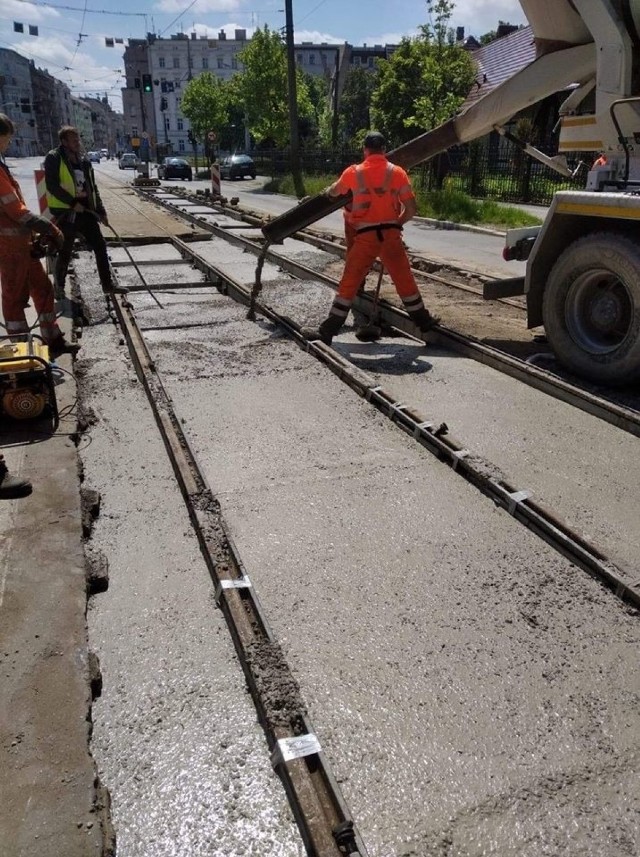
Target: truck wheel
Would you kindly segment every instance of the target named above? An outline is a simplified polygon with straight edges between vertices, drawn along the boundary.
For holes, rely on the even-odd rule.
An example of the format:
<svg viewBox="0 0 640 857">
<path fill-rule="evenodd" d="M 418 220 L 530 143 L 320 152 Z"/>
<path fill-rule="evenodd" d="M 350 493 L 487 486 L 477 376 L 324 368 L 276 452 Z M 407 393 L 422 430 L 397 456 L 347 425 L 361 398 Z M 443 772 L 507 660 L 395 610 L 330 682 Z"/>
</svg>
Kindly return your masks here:
<svg viewBox="0 0 640 857">
<path fill-rule="evenodd" d="M 560 363 L 573 372 L 595 382 L 611 385 L 628 384 L 640 378 L 640 247 L 633 241 L 619 234 L 602 232 L 588 235 L 573 242 L 558 259 L 550 272 L 543 298 L 543 321 L 548 339 Z"/>
</svg>

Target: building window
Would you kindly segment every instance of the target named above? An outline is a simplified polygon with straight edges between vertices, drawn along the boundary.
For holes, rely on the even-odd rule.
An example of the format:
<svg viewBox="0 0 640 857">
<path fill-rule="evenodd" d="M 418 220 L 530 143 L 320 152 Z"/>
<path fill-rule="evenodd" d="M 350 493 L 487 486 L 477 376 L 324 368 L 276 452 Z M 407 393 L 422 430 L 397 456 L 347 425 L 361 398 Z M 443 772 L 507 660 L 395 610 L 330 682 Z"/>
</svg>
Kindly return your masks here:
<svg viewBox="0 0 640 857">
<path fill-rule="evenodd" d="M 209 67 L 208 61 L 208 57 L 204 56 L 202 58 L 202 68 L 204 69 L 208 69 Z"/>
<path fill-rule="evenodd" d="M 316 60 L 315 54 L 311 53 L 310 55 L 309 53 L 309 64 L 311 65 L 315 65 L 315 58 Z"/>
<path fill-rule="evenodd" d="M 175 69 L 180 68 L 180 59 L 178 56 L 174 56 L 173 59 L 173 68 Z"/>
<path fill-rule="evenodd" d="M 303 65 L 304 63 L 304 58 L 302 53 L 298 53 L 296 56 L 296 60 L 298 65 Z"/>
<path fill-rule="evenodd" d="M 369 57 L 368 62 L 368 66 L 369 68 L 373 68 L 374 66 L 374 57 Z"/>
<path fill-rule="evenodd" d="M 184 140 L 180 139 L 178 143 L 178 147 L 180 152 L 184 152 L 185 150 L 185 144 Z"/>
<path fill-rule="evenodd" d="M 321 64 L 324 66 L 328 65 L 327 64 L 327 54 L 325 53 L 321 53 L 320 58 L 321 56 Z"/>
<path fill-rule="evenodd" d="M 137 114 L 136 108 L 132 106 L 130 109 L 130 115 L 131 117 L 135 117 Z"/>
<path fill-rule="evenodd" d="M 131 128 L 131 133 L 133 137 L 137 137 L 138 135 L 138 130 L 137 125 L 132 125 Z"/>
<path fill-rule="evenodd" d="M 184 122 L 183 118 L 179 117 L 177 119 L 177 130 L 181 131 L 184 130 Z"/>
<path fill-rule="evenodd" d="M 159 67 L 163 69 L 165 68 L 165 59 L 162 55 L 160 58 L 159 56 Z"/>
<path fill-rule="evenodd" d="M 222 57 L 218 57 L 217 60 L 217 68 L 222 69 L 224 66 L 224 61 Z"/>
<path fill-rule="evenodd" d="M 353 64 L 359 67 L 361 60 L 360 56 L 357 56 L 357 55 L 353 57 Z"/>
<path fill-rule="evenodd" d="M 232 58 L 231 63 L 231 68 L 237 70 L 238 68 L 238 62 L 236 57 L 235 54 Z"/>
</svg>

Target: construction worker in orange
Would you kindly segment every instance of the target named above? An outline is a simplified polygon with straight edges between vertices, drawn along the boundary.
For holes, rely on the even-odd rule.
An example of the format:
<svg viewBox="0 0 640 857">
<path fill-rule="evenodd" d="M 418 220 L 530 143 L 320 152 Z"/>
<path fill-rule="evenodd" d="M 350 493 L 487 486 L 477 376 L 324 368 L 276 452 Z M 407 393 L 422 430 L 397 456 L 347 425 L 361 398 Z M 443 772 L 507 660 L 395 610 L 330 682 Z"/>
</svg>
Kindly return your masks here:
<svg viewBox="0 0 640 857">
<path fill-rule="evenodd" d="M 404 169 L 389 162 L 386 157 L 386 140 L 380 132 L 370 131 L 364 139 L 364 160 L 359 164 L 348 167 L 336 182 L 324 191 L 330 198 L 352 192 L 353 198 L 347 222 L 355 231 L 352 244 L 347 253 L 345 268 L 328 317 L 318 328 L 301 330 L 306 339 L 320 339 L 329 346 L 345 321 L 357 291 L 377 257 L 390 275 L 409 317 L 424 334 L 438 322 L 425 307 L 411 270 L 409 260 L 402 241 L 402 226 L 416 214 L 417 209 L 415 197 L 407 174 Z"/>
<path fill-rule="evenodd" d="M 50 355 L 54 358 L 64 353 L 76 353 L 80 346 L 66 341 L 56 321 L 53 286 L 46 274 L 40 260 L 32 255 L 33 245 L 32 240 L 34 232 L 53 242 L 59 249 L 63 244 L 62 232 L 49 220 L 33 213 L 26 207 L 19 184 L 12 176 L 4 158 L 15 132 L 15 125 L 9 117 L 0 112 L 0 282 L 3 316 L 7 332 L 12 338 L 21 339 L 30 331 L 24 312 L 31 296 L 37 314 L 43 341 L 48 344 Z"/>
</svg>

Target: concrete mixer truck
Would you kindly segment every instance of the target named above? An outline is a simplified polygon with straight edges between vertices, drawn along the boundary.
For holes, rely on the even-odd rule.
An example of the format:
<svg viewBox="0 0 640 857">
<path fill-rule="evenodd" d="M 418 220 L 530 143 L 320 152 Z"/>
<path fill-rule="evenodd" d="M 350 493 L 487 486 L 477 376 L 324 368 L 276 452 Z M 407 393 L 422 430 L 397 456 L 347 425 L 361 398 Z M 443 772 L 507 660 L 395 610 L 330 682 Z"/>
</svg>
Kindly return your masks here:
<svg viewBox="0 0 640 857">
<path fill-rule="evenodd" d="M 389 159 L 408 169 L 455 145 L 468 142 L 495 130 L 508 135 L 504 125 L 517 113 L 560 90 L 569 93 L 559 110 L 560 129 L 558 155 L 551 158 L 524 144 L 525 151 L 564 175 L 571 175 L 565 156 L 570 152 L 607 153 L 587 175 L 585 190 L 557 192 L 542 227 L 511 231 L 507 236 L 505 258 L 526 260 L 526 276 L 487 286 L 485 297 L 492 298 L 516 294 L 526 294 L 529 328 L 543 325 L 550 345 L 560 363 L 573 372 L 596 383 L 618 385 L 640 381 L 640 0 L 520 0 L 535 39 L 537 59 L 451 120 L 388 153 Z M 290 210 L 263 228 L 267 241 L 278 241 L 347 203 L 349 196 L 331 200 L 318 196 Z"/>
</svg>

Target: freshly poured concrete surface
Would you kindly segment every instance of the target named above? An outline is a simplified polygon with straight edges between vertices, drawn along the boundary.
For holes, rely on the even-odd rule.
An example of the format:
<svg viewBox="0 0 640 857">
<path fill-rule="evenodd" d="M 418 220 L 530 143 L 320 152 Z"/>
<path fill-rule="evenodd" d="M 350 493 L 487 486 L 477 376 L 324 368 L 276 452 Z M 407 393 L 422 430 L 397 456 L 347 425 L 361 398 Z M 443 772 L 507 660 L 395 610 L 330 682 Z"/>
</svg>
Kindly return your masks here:
<svg viewBox="0 0 640 857">
<path fill-rule="evenodd" d="M 635 854 L 640 846 L 637 788 L 639 731 L 637 661 L 637 618 L 609 594 L 410 440 L 263 319 L 248 323 L 245 308 L 217 295 L 210 300 L 211 327 L 147 334 L 159 371 L 225 515 L 274 630 L 299 681 L 314 724 L 371 855 L 570 855 Z M 332 293 L 311 283 L 286 291 L 287 277 L 266 265 L 265 297 L 277 292 L 292 316 L 323 317 Z M 162 296 L 167 310 L 158 310 L 142 292 L 131 297 L 149 326 L 174 322 L 173 303 L 178 303 L 181 324 L 190 318 L 185 294 Z M 215 261 L 251 283 L 255 260 L 218 246 Z M 202 297 L 193 302 L 192 323 L 202 318 Z"/>
<path fill-rule="evenodd" d="M 269 855 L 300 857 L 304 852 L 281 785 L 270 767 L 268 749 L 221 613 L 214 604 L 213 588 L 163 446 L 140 384 L 136 380 L 126 352 L 118 343 L 119 333 L 110 323 L 87 328 L 84 341 L 89 356 L 79 363 L 84 407 L 91 409 L 97 419 L 81 448 L 87 484 L 102 493 L 102 510 L 89 545 L 104 552 L 110 563 L 110 589 L 92 601 L 88 619 L 91 643 L 101 659 L 104 689 L 93 710 L 93 755 L 112 796 L 112 812 L 120 855 L 127 857 L 170 857 Z M 104 318 L 104 303 L 98 298 L 88 301 L 95 321 Z M 78 274 L 87 281 L 86 257 L 77 263 Z"/>
</svg>

